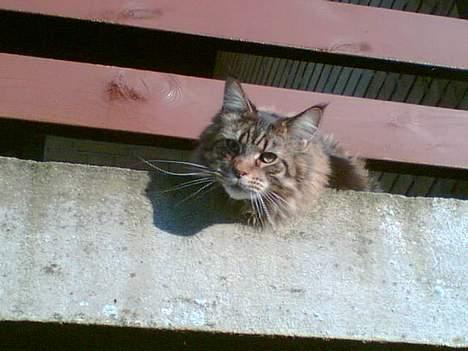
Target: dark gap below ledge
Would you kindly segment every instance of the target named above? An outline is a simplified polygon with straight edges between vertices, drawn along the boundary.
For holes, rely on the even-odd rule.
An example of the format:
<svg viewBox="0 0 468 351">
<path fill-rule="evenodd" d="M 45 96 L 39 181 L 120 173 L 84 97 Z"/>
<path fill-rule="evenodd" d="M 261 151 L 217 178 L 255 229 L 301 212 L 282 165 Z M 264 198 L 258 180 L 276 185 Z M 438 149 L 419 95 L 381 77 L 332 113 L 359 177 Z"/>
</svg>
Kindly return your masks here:
<svg viewBox="0 0 468 351">
<path fill-rule="evenodd" d="M 141 351 L 148 350 L 221 350 L 225 351 L 234 350 L 287 350 L 368 351 L 372 350 L 413 351 L 438 351 L 453 350 L 453 348 L 414 344 L 398 343 L 364 342 L 349 340 L 302 338 L 296 337 L 244 335 L 186 331 L 174 331 L 126 327 L 118 327 L 52 323 L 24 322 L 0 322 L 0 349 L 10 351 L 41 350 L 98 350 L 102 351 L 135 350 Z"/>
</svg>

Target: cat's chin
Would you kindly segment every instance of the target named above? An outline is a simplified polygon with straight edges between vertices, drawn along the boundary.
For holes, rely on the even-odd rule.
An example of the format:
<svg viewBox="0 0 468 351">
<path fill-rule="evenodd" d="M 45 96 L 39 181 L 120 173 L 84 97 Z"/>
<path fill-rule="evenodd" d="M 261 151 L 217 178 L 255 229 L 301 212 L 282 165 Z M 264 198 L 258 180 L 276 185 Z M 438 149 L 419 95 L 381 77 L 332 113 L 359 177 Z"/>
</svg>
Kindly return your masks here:
<svg viewBox="0 0 468 351">
<path fill-rule="evenodd" d="M 223 184 L 223 187 L 227 193 L 232 199 L 239 200 L 243 200 L 250 199 L 251 197 L 250 192 L 242 189 L 242 188 L 237 185 L 233 186 Z"/>
</svg>

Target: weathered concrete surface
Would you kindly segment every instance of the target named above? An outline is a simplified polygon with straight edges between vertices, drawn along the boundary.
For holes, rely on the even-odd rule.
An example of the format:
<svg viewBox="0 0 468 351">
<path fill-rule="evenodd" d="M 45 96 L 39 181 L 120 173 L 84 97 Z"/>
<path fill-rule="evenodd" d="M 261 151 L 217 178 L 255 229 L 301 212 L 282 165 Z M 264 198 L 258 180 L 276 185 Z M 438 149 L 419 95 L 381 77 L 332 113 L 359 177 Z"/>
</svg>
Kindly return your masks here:
<svg viewBox="0 0 468 351">
<path fill-rule="evenodd" d="M 428 199 L 348 192 L 326 194 L 321 202 L 293 225 L 274 232 L 256 232 L 235 224 L 220 224 L 222 216 L 215 214 L 214 207 L 222 207 L 212 199 L 187 202 L 174 210 L 174 199 L 149 192 L 165 177 L 151 178 L 147 172 L 54 163 L 39 163 L 0 158 L 0 320 L 55 321 L 230 332 L 440 344 L 460 347 L 468 345 L 468 202 L 442 199 Z"/>
</svg>

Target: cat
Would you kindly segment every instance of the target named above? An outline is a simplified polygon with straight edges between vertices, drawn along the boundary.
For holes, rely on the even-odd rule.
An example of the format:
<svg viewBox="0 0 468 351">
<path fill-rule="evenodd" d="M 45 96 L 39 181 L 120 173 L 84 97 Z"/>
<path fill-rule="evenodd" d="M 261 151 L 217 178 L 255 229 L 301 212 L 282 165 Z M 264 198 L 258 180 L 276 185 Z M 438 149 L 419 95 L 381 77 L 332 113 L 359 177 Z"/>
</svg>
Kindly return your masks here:
<svg viewBox="0 0 468 351">
<path fill-rule="evenodd" d="M 246 94 L 238 80 L 228 78 L 225 83 L 223 103 L 221 109 L 201 134 L 195 154 L 195 159 L 223 188 L 230 198 L 239 201 L 243 204 L 241 214 L 249 224 L 257 227 L 274 226 L 290 218 L 317 199 L 325 188 L 348 189 L 365 191 L 376 190 L 378 185 L 369 175 L 363 160 L 350 155 L 329 135 L 322 135 L 318 129 L 319 122 L 324 110 L 324 105 L 313 106 L 289 118 L 278 113 L 258 109 Z"/>
</svg>

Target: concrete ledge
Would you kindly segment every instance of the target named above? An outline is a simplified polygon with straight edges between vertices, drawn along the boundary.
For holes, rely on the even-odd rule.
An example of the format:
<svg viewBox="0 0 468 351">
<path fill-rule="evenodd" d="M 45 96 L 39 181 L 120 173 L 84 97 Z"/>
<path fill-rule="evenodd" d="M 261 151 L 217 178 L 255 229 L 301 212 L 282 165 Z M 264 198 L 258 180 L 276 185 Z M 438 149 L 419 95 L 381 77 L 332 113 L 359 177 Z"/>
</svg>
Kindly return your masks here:
<svg viewBox="0 0 468 351">
<path fill-rule="evenodd" d="M 167 186 L 167 178 L 142 172 L 110 168 L 24 161 L 0 157 L 0 321 L 51 321 L 178 330 L 197 330 L 234 333 L 288 335 L 309 337 L 388 341 L 466 347 L 468 332 L 467 294 L 468 288 L 468 202 L 455 200 L 412 198 L 397 196 L 348 192 L 329 192 L 309 213 L 291 226 L 275 232 L 255 232 L 238 225 L 226 223 L 225 206 L 216 202 L 215 197 L 198 199 L 174 209 L 174 197 L 164 197 L 151 191 Z"/>
</svg>

